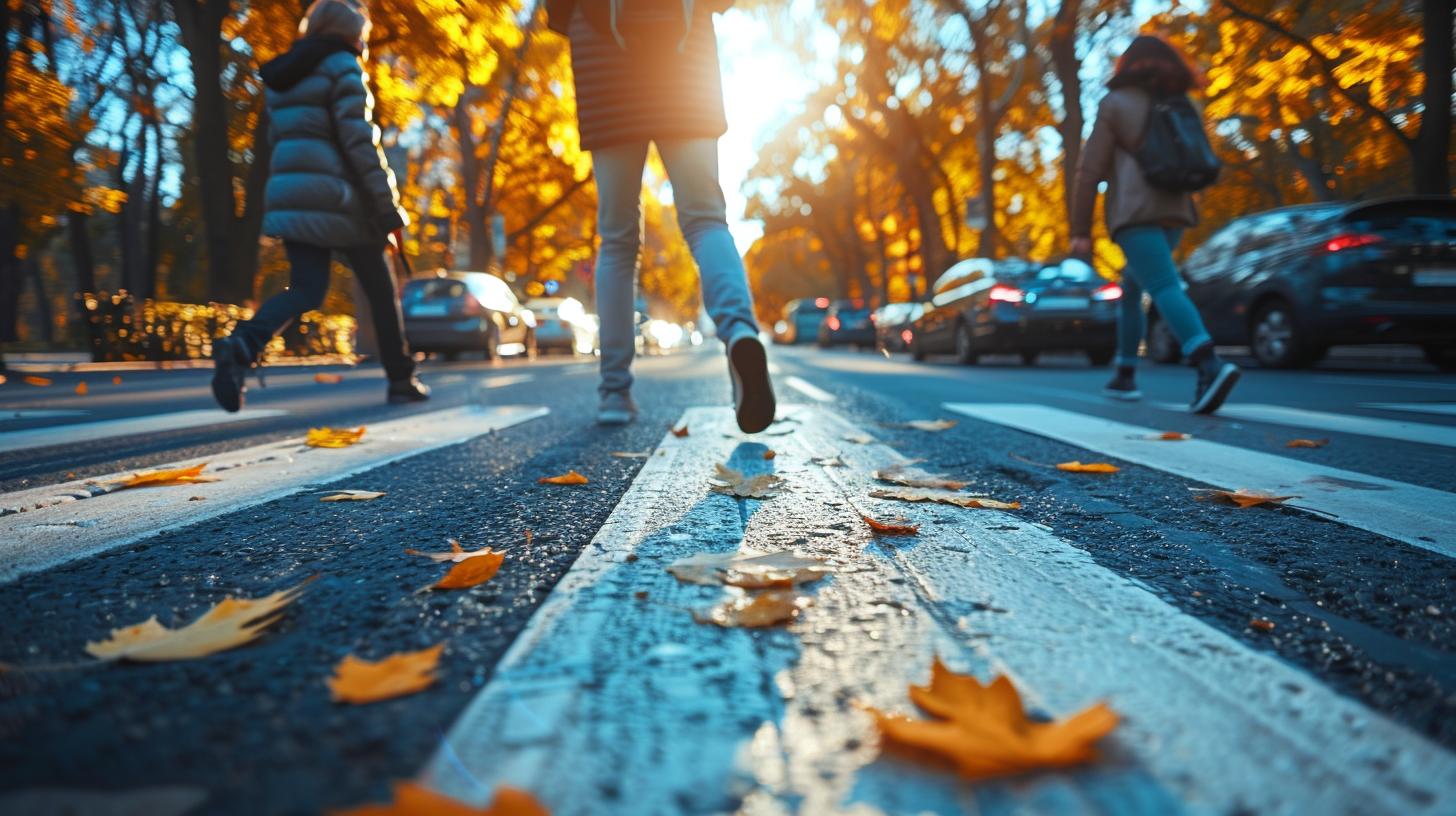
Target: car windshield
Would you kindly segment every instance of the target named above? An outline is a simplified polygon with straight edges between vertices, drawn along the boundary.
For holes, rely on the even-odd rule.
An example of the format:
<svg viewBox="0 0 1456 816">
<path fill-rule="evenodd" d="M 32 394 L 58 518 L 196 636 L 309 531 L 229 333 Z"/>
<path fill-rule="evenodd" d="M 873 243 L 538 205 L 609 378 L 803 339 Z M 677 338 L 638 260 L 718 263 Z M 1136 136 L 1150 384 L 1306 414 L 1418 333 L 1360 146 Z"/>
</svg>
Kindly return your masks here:
<svg viewBox="0 0 1456 816">
<path fill-rule="evenodd" d="M 1098 277 L 1090 265 L 1079 263 L 1064 263 L 1043 267 L 1035 276 L 1036 282 L 1049 283 L 1087 283 L 1093 281 Z"/>
</svg>

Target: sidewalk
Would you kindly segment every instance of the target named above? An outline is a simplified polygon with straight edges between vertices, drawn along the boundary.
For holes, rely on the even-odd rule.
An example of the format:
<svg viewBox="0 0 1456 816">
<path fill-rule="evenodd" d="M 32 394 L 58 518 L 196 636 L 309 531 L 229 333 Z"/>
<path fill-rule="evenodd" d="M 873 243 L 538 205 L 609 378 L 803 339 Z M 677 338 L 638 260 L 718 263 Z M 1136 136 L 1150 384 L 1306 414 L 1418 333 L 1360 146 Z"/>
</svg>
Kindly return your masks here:
<svg viewBox="0 0 1456 816">
<path fill-rule="evenodd" d="M 5 360 L 9 369 L 16 372 L 29 373 L 103 372 L 207 369 L 213 366 L 212 359 L 146 361 L 91 362 L 86 352 L 36 352 L 6 355 Z M 366 358 L 356 355 L 319 355 L 303 358 L 282 358 L 265 363 L 268 368 L 315 366 L 356 365 Z"/>
</svg>

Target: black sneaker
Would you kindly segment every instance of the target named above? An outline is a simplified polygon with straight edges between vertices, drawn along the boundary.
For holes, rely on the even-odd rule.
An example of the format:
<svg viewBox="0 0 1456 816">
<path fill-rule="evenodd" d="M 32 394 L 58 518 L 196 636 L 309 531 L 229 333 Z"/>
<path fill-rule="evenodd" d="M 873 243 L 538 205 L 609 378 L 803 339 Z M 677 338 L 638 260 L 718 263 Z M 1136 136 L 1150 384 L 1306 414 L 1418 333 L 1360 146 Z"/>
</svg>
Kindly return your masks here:
<svg viewBox="0 0 1456 816">
<path fill-rule="evenodd" d="M 412 376 L 408 379 L 390 381 L 387 393 L 387 401 L 391 404 L 409 403 L 427 401 L 430 397 L 430 388 L 419 381 L 417 377 Z"/>
<path fill-rule="evenodd" d="M 1116 374 L 1103 388 L 1103 395 L 1116 399 L 1127 401 L 1135 401 L 1141 399 L 1142 395 L 1136 384 L 1134 370 L 1130 368 L 1119 367 Z"/>
<path fill-rule="evenodd" d="M 214 376 L 211 383 L 213 395 L 220 406 L 227 412 L 238 412 L 243 405 L 246 390 L 245 378 L 252 364 L 251 357 L 247 352 L 242 341 L 235 337 L 228 336 L 214 341 L 212 354 L 215 365 Z"/>
<path fill-rule="evenodd" d="M 1216 411 L 1225 401 L 1240 377 L 1242 371 L 1235 365 L 1222 360 L 1215 355 L 1211 355 L 1197 363 L 1197 384 L 1194 398 L 1189 408 L 1190 412 L 1198 414 L 1210 414 Z"/>
<path fill-rule="evenodd" d="M 737 423 L 744 433 L 756 433 L 768 428 L 775 418 L 776 402 L 768 373 L 766 351 L 756 335 L 745 334 L 732 341 L 728 353 L 734 395 Z"/>
</svg>

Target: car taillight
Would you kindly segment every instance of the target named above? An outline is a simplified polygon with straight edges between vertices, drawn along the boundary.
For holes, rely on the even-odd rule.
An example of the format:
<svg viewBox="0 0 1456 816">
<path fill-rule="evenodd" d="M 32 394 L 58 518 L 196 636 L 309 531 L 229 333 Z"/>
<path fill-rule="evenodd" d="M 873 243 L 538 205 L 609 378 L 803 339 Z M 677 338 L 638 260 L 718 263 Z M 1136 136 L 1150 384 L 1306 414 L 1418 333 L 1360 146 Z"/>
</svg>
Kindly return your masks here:
<svg viewBox="0 0 1456 816">
<path fill-rule="evenodd" d="M 1020 303 L 1024 301 L 1025 295 L 1023 291 L 1014 287 L 1001 284 L 997 284 L 990 289 L 988 296 L 991 300 L 1009 303 Z"/>
<path fill-rule="evenodd" d="M 478 315 L 483 313 L 484 309 L 481 303 L 471 294 L 466 294 L 461 297 L 462 303 L 462 310 L 465 315 Z"/>
<path fill-rule="evenodd" d="M 1323 244 L 1326 252 L 1333 253 L 1378 243 L 1384 240 L 1383 236 L 1365 233 L 1348 233 L 1335 236 Z"/>
<path fill-rule="evenodd" d="M 840 329 L 840 320 L 836 317 L 831 317 L 826 320 L 829 329 L 832 331 L 836 331 Z"/>
<path fill-rule="evenodd" d="M 1123 295 L 1123 289 L 1118 283 L 1108 283 L 1093 291 L 1092 296 L 1092 300 L 1104 301 L 1120 299 Z"/>
<path fill-rule="evenodd" d="M 906 329 L 902 331 L 901 336 L 904 343 L 908 344 L 913 341 L 913 334 L 910 329 Z"/>
</svg>

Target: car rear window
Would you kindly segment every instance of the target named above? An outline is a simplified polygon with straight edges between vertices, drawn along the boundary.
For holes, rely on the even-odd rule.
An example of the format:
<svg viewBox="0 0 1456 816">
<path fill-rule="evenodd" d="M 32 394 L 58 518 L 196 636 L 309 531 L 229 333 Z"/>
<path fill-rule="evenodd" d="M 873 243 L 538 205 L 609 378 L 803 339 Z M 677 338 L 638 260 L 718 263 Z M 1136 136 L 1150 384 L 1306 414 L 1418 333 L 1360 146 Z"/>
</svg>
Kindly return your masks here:
<svg viewBox="0 0 1456 816">
<path fill-rule="evenodd" d="M 406 285 L 402 297 L 407 300 L 422 300 L 460 297 L 465 291 L 465 286 L 461 281 L 453 279 L 428 279 L 409 281 Z"/>
</svg>

